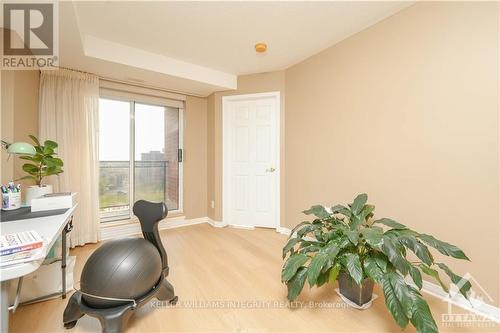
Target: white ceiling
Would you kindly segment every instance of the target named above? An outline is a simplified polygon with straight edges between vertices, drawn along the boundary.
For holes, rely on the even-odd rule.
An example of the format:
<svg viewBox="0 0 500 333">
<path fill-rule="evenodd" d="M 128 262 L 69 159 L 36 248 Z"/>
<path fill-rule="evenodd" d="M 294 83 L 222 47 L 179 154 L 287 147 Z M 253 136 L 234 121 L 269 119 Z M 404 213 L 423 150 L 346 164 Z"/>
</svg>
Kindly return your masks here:
<svg viewBox="0 0 500 333">
<path fill-rule="evenodd" d="M 116 79 L 128 81 L 137 80 L 146 84 L 199 95 L 206 95 L 217 90 L 234 89 L 237 75 L 281 70 L 299 62 L 338 42 L 411 5 L 414 2 L 346 2 L 107 2 L 77 2 L 60 4 L 60 58 L 62 66 L 85 70 Z M 256 54 L 253 48 L 254 44 L 261 41 L 268 43 L 267 54 Z"/>
</svg>

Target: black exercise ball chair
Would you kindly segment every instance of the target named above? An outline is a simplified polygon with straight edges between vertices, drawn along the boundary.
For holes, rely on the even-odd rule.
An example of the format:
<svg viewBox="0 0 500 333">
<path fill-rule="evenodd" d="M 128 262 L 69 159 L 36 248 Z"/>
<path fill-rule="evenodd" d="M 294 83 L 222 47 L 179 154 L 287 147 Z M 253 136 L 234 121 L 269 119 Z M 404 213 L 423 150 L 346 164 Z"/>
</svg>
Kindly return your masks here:
<svg viewBox="0 0 500 333">
<path fill-rule="evenodd" d="M 83 269 L 80 282 L 80 289 L 75 292 L 69 300 L 63 315 L 63 321 L 66 328 L 73 328 L 79 319 L 85 314 L 98 318 L 101 323 L 103 333 L 109 333 L 122 332 L 123 328 L 135 309 L 149 301 L 152 297 L 175 304 L 177 300 L 173 286 L 166 280 L 169 270 L 166 252 L 162 244 L 158 230 L 158 222 L 166 217 L 168 212 L 164 203 L 154 203 L 141 200 L 134 203 L 133 212 L 139 219 L 144 238 L 127 238 L 109 241 L 104 244 L 95 251 L 87 261 Z"/>
</svg>

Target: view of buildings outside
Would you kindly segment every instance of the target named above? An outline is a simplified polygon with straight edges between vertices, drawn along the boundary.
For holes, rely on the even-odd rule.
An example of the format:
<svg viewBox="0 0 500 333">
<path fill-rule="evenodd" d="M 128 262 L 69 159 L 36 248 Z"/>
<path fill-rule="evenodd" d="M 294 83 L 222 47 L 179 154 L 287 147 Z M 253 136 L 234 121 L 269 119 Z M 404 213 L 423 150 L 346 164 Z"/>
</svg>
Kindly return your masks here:
<svg viewBox="0 0 500 333">
<path fill-rule="evenodd" d="M 100 171 L 99 194 L 101 218 L 128 218 L 130 214 L 130 191 L 133 191 L 132 200 L 136 201 L 142 199 L 155 202 L 165 202 L 169 210 L 178 210 L 178 146 L 179 142 L 178 109 L 158 106 L 135 103 L 134 122 L 134 130 L 135 136 L 132 141 L 134 145 L 133 184 L 131 184 L 130 169 L 130 106 L 129 102 L 104 99 L 100 99 L 100 135 L 99 139 L 100 149 Z M 111 135 L 106 133 L 116 133 Z"/>
</svg>

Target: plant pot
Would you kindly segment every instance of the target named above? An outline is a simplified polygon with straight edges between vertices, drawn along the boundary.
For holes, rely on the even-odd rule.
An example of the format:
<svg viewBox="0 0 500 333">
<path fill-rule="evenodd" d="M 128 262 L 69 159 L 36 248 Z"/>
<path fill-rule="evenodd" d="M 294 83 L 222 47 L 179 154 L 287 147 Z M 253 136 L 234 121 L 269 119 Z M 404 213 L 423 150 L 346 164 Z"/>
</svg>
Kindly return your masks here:
<svg viewBox="0 0 500 333">
<path fill-rule="evenodd" d="M 349 274 L 345 272 L 341 272 L 338 277 L 339 287 L 339 292 L 345 297 L 356 304 L 360 306 L 369 302 L 372 298 L 374 284 L 372 280 L 367 278 L 359 285 L 351 278 Z"/>
<path fill-rule="evenodd" d="M 31 201 L 32 199 L 40 197 L 46 194 L 49 194 L 53 192 L 53 190 L 52 185 L 43 185 L 39 186 L 37 185 L 33 185 L 26 188 L 26 194 L 25 201 L 27 206 L 31 206 Z"/>
</svg>

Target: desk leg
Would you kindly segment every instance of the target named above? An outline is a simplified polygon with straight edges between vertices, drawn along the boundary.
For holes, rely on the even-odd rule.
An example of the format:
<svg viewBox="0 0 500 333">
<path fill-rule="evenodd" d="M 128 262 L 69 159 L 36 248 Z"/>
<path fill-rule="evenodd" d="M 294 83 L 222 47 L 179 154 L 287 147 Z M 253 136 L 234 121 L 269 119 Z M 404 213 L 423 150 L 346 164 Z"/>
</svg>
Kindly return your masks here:
<svg viewBox="0 0 500 333">
<path fill-rule="evenodd" d="M 61 261 L 62 281 L 62 299 L 66 299 L 66 269 L 67 245 L 67 241 L 68 225 L 71 225 L 72 221 L 72 218 L 69 223 L 64 227 L 62 234 L 62 257 Z"/>
<path fill-rule="evenodd" d="M 2 281 L 1 284 L 1 315 L 0 313 L 1 318 L 0 319 L 1 323 L 0 332 L 5 333 L 3 332 L 8 333 L 9 321 L 9 309 L 8 311 L 9 305 L 8 295 L 9 285 L 9 281 Z"/>
</svg>

